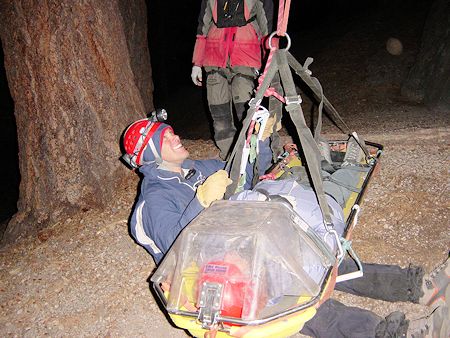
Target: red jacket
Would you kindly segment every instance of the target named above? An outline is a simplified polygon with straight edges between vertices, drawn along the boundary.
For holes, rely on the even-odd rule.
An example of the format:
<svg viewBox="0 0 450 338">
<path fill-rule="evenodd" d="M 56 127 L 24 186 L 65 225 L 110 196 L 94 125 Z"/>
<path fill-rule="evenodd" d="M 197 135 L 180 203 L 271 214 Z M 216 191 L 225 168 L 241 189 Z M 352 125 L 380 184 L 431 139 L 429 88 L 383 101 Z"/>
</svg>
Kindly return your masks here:
<svg viewBox="0 0 450 338">
<path fill-rule="evenodd" d="M 218 15 L 224 11 L 217 6 L 226 6 L 233 1 L 219 0 L 203 0 L 199 17 L 199 22 L 193 56 L 193 64 L 199 66 L 211 66 L 226 67 L 228 60 L 231 66 L 247 66 L 257 68 L 261 67 L 262 44 L 263 38 L 272 32 L 273 0 L 248 0 L 234 1 L 234 4 L 238 6 L 243 3 L 244 26 L 238 26 L 218 28 Z"/>
</svg>

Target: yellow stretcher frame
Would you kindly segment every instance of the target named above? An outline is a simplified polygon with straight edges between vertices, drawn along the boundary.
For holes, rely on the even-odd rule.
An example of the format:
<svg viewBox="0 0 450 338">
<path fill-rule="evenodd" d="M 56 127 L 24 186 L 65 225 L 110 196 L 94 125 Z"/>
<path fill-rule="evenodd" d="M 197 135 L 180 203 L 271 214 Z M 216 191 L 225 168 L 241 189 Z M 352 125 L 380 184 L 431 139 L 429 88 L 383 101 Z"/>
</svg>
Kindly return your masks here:
<svg viewBox="0 0 450 338">
<path fill-rule="evenodd" d="M 257 320 L 243 325 L 215 327 L 207 329 L 203 328 L 195 315 L 190 311 L 179 311 L 175 314 L 168 311 L 166 306 L 168 297 L 168 291 L 164 292 L 157 283 L 153 283 L 153 288 L 169 315 L 174 325 L 178 327 L 186 330 L 195 337 L 214 338 L 228 338 L 232 337 L 245 338 L 275 337 L 277 338 L 288 337 L 299 332 L 307 321 L 314 317 L 319 306 L 329 298 L 333 291 L 336 282 L 338 265 L 337 258 L 335 265 L 329 269 L 328 273 L 319 295 L 310 300 L 304 304 L 309 299 L 299 299 L 299 304 L 303 305 L 297 308 L 292 308 L 273 319 L 267 320 Z M 356 205 L 360 206 L 367 187 L 373 175 L 379 171 L 380 157 L 383 149 L 382 145 L 366 141 L 366 145 L 375 149 L 374 155 L 371 158 L 369 163 L 369 170 L 366 176 L 361 178 L 358 186 L 360 193 L 353 192 L 347 201 L 343 211 L 346 222 L 346 227 L 343 236 L 346 240 L 350 239 L 353 230 L 356 224 L 357 210 L 353 207 Z M 330 141 L 330 144 L 344 144 L 348 141 Z M 222 322 L 240 322 L 230 318 L 224 318 Z"/>
</svg>

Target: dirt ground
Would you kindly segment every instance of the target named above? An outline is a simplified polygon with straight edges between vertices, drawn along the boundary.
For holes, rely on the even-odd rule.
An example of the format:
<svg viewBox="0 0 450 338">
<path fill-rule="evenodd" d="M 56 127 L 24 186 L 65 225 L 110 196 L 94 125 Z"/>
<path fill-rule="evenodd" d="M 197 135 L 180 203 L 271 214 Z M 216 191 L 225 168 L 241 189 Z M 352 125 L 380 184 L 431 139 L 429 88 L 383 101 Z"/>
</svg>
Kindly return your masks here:
<svg viewBox="0 0 450 338">
<path fill-rule="evenodd" d="M 404 28 L 404 53 L 397 57 L 387 53 L 384 45 L 389 34 L 382 34 L 367 22 L 361 29 L 344 34 L 327 48 L 316 52 L 312 71 L 322 82 L 325 92 L 350 126 L 366 139 L 385 145 L 380 173 L 374 177 L 366 195 L 359 223 L 353 234 L 353 247 L 364 261 L 405 266 L 411 263 L 424 266 L 427 271 L 444 259 L 450 247 L 449 215 L 450 203 L 449 167 L 450 157 L 450 112 L 445 109 L 431 109 L 407 102 L 399 96 L 400 84 L 417 50 L 418 40 L 409 34 L 408 26 Z M 149 288 L 149 278 L 155 266 L 150 256 L 129 237 L 127 222 L 135 198 L 138 178 L 130 172 L 130 179 L 112 202 L 110 210 L 85 212 L 45 229 L 35 238 L 24 238 L 17 243 L 4 248 L 0 253 L 0 337 L 187 337 L 187 333 L 172 326 L 164 315 Z M 371 310 L 382 316 L 396 310 L 404 311 L 410 319 L 418 318 L 430 311 L 426 307 L 407 303 L 390 303 L 352 296 L 336 292 L 333 296 L 345 303 Z M 216 150 L 211 140 L 187 140 L 183 143 L 190 151 L 193 158 L 203 158 L 217 155 Z M 324 127 L 324 133 L 328 138 L 342 137 L 328 121 Z"/>
</svg>

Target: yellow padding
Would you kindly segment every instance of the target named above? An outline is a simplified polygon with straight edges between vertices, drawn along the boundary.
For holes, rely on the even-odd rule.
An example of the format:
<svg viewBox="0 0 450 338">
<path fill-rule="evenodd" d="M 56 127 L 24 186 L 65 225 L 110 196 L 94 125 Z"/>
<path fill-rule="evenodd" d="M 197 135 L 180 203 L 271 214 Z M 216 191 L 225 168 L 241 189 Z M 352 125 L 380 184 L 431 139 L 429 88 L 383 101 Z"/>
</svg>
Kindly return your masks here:
<svg viewBox="0 0 450 338">
<path fill-rule="evenodd" d="M 291 159 L 290 160 L 286 165 L 290 170 L 290 168 L 302 166 L 302 164 L 301 159 L 296 156 Z M 275 176 L 275 179 L 279 179 L 285 172 L 285 170 L 281 170 L 277 172 Z"/>
<path fill-rule="evenodd" d="M 300 312 L 270 322 L 266 324 L 251 326 L 232 326 L 229 333 L 218 331 L 215 338 L 239 337 L 244 338 L 269 337 L 274 337 L 279 338 L 288 337 L 297 333 L 303 328 L 304 324 L 316 314 L 316 308 L 312 306 Z M 195 337 L 203 337 L 209 331 L 202 329 L 196 318 L 185 316 L 170 314 L 171 319 L 176 326 L 187 330 Z M 309 297 L 300 297 L 299 304 L 309 300 Z"/>
<path fill-rule="evenodd" d="M 198 274 L 200 270 L 198 266 L 195 262 L 192 262 L 190 266 L 185 269 L 182 273 L 183 278 L 182 293 L 186 298 L 187 302 L 194 304 L 196 301 L 196 297 L 195 293 L 197 281 Z"/>
<path fill-rule="evenodd" d="M 187 329 L 193 337 L 203 338 L 205 333 L 209 331 L 202 329 L 200 325 L 196 322 L 196 318 L 183 316 L 179 315 L 170 314 L 170 316 L 174 324 L 178 327 L 185 329 Z M 223 338 L 230 337 L 229 335 L 223 332 L 218 332 L 216 336 L 216 338 Z"/>
<path fill-rule="evenodd" d="M 265 324 L 256 326 L 246 326 L 244 331 L 242 327 L 236 326 L 231 327 L 230 334 L 220 331 L 216 333 L 216 338 L 238 337 L 245 338 L 272 337 L 282 338 L 291 336 L 297 333 L 302 329 L 304 324 L 316 314 L 316 310 L 313 306 L 303 311 L 303 312 Z M 170 317 L 176 326 L 187 330 L 195 337 L 203 338 L 208 331 L 201 328 L 200 324 L 194 318 L 171 314 Z"/>
</svg>

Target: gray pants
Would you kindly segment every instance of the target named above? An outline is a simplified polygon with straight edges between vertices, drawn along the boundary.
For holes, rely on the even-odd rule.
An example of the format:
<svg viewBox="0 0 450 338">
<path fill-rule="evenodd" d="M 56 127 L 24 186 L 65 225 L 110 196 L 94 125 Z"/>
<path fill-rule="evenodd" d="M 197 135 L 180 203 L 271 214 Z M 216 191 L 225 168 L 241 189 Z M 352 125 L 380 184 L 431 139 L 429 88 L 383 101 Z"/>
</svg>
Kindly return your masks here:
<svg viewBox="0 0 450 338">
<path fill-rule="evenodd" d="M 255 85 L 256 72 L 254 68 L 241 66 L 237 66 L 231 67 L 229 66 L 225 68 L 215 67 L 205 67 L 207 77 L 206 84 L 208 104 L 213 122 L 214 133 L 214 137 L 216 144 L 220 150 L 222 159 L 226 156 L 231 146 L 237 130 L 244 117 L 247 103 L 251 98 Z M 235 116 L 233 114 L 233 106 L 234 104 Z"/>
<path fill-rule="evenodd" d="M 333 197 L 339 204 L 344 209 L 347 200 L 352 192 L 358 191 L 357 186 L 360 180 L 361 174 L 363 172 L 367 172 L 368 168 L 349 166 L 339 169 L 332 174 L 330 174 L 326 171 L 322 171 L 324 192 Z"/>
<path fill-rule="evenodd" d="M 409 324 L 402 312 L 395 312 L 384 318 L 380 317 L 371 311 L 345 305 L 333 299 L 330 299 L 320 306 L 315 316 L 307 322 L 300 332 L 309 336 L 321 338 L 329 338 L 350 337 L 354 338 L 385 337 L 400 337 L 406 333 Z M 363 264 L 364 276 L 353 280 L 337 283 L 335 289 L 339 291 L 347 292 L 358 296 L 367 297 L 393 302 L 399 301 L 403 302 L 407 301 L 418 303 L 419 299 L 423 294 L 421 288 L 424 273 L 422 268 L 413 266 L 403 269 L 397 266 L 374 264 Z M 339 274 L 347 273 L 355 270 L 355 265 L 352 260 L 348 259 L 343 261 L 339 268 Z"/>
</svg>

